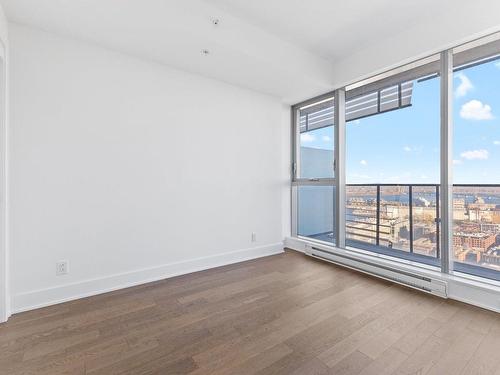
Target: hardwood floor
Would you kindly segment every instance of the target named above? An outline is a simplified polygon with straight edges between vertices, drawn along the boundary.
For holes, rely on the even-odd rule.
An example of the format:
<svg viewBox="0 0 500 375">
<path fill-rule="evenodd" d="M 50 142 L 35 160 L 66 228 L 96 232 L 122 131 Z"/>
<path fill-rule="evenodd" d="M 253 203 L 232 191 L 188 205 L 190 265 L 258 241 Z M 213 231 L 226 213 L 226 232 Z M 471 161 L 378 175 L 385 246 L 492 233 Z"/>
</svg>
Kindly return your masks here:
<svg viewBox="0 0 500 375">
<path fill-rule="evenodd" d="M 0 374 L 230 374 L 234 375 L 257 374 L 315 375 L 324 374 L 500 374 L 500 314 L 424 294 L 310 258 L 288 250 L 283 254 L 196 273 L 15 315 L 5 324 L 0 325 Z"/>
</svg>

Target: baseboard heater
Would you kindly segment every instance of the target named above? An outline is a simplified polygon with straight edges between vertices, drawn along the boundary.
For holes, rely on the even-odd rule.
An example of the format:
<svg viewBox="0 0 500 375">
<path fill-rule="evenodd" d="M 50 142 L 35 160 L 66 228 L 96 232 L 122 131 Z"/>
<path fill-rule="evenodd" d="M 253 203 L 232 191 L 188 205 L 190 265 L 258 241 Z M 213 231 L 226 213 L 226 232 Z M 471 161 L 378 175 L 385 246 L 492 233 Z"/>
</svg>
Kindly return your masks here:
<svg viewBox="0 0 500 375">
<path fill-rule="evenodd" d="M 447 283 L 441 280 L 431 278 L 401 270 L 398 270 L 375 263 L 350 256 L 346 254 L 339 254 L 311 246 L 306 246 L 306 254 L 312 257 L 336 264 L 387 280 L 409 287 L 429 293 L 443 298 L 447 298 Z"/>
</svg>

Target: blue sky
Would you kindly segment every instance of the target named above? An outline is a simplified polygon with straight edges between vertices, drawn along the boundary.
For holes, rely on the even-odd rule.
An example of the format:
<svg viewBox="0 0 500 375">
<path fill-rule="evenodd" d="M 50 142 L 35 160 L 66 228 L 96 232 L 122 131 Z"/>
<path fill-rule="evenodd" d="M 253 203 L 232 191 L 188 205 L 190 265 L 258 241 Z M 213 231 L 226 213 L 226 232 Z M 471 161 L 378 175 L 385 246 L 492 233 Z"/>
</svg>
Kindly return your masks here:
<svg viewBox="0 0 500 375">
<path fill-rule="evenodd" d="M 439 106 L 439 78 L 419 82 L 415 82 L 411 107 L 349 122 L 346 129 L 347 143 L 347 163 L 346 170 L 348 183 L 439 183 L 439 164 L 440 146 L 439 123 L 440 119 Z M 454 126 L 454 183 L 500 183 L 500 61 L 490 62 L 454 73 L 454 105 L 453 116 Z M 302 136 L 302 146 L 328 149 L 333 149 L 333 139 L 332 128 L 324 128 Z"/>
</svg>

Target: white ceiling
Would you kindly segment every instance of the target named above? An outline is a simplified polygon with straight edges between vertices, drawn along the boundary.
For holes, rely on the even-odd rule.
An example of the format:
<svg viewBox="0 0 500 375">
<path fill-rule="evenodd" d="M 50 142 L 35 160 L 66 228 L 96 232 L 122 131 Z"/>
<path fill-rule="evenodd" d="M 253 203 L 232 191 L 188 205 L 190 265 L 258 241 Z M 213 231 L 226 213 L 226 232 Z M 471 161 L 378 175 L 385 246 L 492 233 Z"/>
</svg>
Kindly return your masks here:
<svg viewBox="0 0 500 375">
<path fill-rule="evenodd" d="M 436 0 L 353 0 L 345 1 L 323 0 L 279 0 L 259 1 L 237 0 L 205 0 L 235 15 L 250 22 L 263 29 L 327 59 L 332 62 L 342 57 L 353 53 L 372 43 L 405 29 L 411 24 L 420 22 L 428 16 L 429 9 L 435 9 Z"/>
<path fill-rule="evenodd" d="M 479 33 L 500 25 L 498 0 L 368 0 L 161 0 L 0 0 L 10 21 L 32 26 L 98 44 L 102 46 L 279 97 L 289 104 L 331 90 L 338 83 L 376 70 L 464 37 L 463 33 Z M 207 48 L 211 53 L 206 57 L 200 52 Z M 211 24 L 214 18 L 221 20 L 218 26 Z"/>
</svg>

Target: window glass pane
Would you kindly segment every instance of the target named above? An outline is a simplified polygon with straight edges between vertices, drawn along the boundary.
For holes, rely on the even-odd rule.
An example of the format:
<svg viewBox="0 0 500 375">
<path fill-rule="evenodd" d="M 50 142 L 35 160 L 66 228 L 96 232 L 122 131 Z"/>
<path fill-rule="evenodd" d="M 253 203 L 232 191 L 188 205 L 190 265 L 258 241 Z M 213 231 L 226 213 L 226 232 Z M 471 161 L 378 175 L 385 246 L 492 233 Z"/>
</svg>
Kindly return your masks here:
<svg viewBox="0 0 500 375">
<path fill-rule="evenodd" d="M 454 129 L 454 172 L 453 228 L 454 270 L 496 279 L 500 279 L 500 124 L 500 59 L 491 48 L 479 47 L 480 48 L 458 53 L 455 60 L 468 62 L 466 66 L 457 66 L 454 75 L 454 109 L 453 113 Z M 489 51 L 489 55 L 483 56 L 477 62 L 464 59 L 468 56 L 479 58 L 478 51 Z"/>
<path fill-rule="evenodd" d="M 386 77 L 379 81 L 370 81 L 366 86 L 354 85 L 351 91 L 346 91 L 346 182 L 346 245 L 435 265 L 439 263 L 438 258 L 439 227 L 436 218 L 439 207 L 438 191 L 440 180 L 440 79 L 437 73 L 438 61 L 434 58 L 428 60 L 422 65 L 414 64 L 407 72 L 400 70 L 393 76 Z"/>
<path fill-rule="evenodd" d="M 439 216 L 439 187 L 435 186 L 412 186 L 412 212 L 411 216 L 413 220 L 412 224 L 413 236 L 412 240 L 413 244 L 413 253 L 434 257 L 438 257 L 439 239 L 439 225 L 437 219 Z"/>
<path fill-rule="evenodd" d="M 380 222 L 379 226 L 380 236 L 380 246 L 406 251 L 408 252 L 410 248 L 409 204 L 408 186 L 382 186 L 380 196 Z"/>
<path fill-rule="evenodd" d="M 453 230 L 453 241 L 455 260 L 455 269 L 462 272 L 499 279 L 500 275 L 496 274 L 500 269 L 500 187 L 493 186 L 487 187 L 464 185 L 456 185 L 454 189 L 453 216 L 454 221 Z"/>
<path fill-rule="evenodd" d="M 350 246 L 359 247 L 366 245 L 377 245 L 377 186 L 346 186 L 346 244 Z"/>
<path fill-rule="evenodd" d="M 299 178 L 334 178 L 334 133 L 333 124 L 334 118 L 333 109 L 333 98 L 325 101 L 322 101 L 317 104 L 300 109 L 299 114 L 299 128 L 298 151 L 299 155 L 298 162 L 298 172 L 297 174 Z"/>
<path fill-rule="evenodd" d="M 335 191 L 334 186 L 298 186 L 298 201 L 297 212 L 298 216 L 297 221 L 298 227 L 297 231 L 299 236 L 307 237 L 313 239 L 331 243 L 335 243 L 334 229 Z"/>
</svg>

